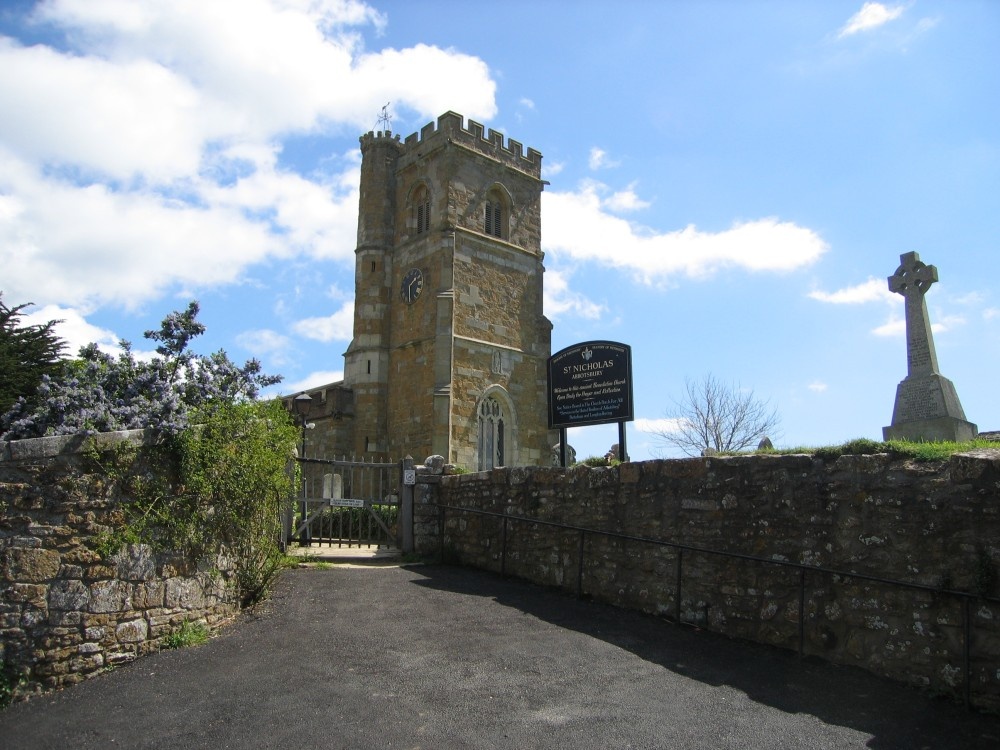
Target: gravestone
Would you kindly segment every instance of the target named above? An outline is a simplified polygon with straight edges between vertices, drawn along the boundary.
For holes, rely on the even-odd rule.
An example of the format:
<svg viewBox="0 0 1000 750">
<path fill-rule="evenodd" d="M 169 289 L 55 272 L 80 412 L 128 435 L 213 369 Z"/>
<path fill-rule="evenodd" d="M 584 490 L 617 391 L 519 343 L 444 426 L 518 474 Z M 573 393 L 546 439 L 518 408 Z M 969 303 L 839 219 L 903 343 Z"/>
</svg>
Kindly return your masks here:
<svg viewBox="0 0 1000 750">
<path fill-rule="evenodd" d="M 898 384 L 891 426 L 882 428 L 884 440 L 897 439 L 936 441 L 966 441 L 975 438 L 978 431 L 976 425 L 967 421 L 953 383 L 939 373 L 931 327 L 924 297 L 930 286 L 938 280 L 937 269 L 920 261 L 917 253 L 912 252 L 900 255 L 900 264 L 893 276 L 888 277 L 889 290 L 904 296 L 908 371 L 906 378 Z"/>
</svg>

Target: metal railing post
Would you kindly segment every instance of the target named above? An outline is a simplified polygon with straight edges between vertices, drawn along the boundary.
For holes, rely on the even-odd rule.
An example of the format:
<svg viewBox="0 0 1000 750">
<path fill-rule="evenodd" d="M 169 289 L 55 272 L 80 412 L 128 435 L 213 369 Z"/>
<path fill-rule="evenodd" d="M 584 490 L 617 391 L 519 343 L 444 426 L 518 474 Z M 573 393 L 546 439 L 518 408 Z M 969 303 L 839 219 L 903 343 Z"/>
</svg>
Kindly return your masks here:
<svg viewBox="0 0 1000 750">
<path fill-rule="evenodd" d="M 675 595 L 675 619 L 677 623 L 681 623 L 681 598 L 682 576 L 682 568 L 683 550 L 678 548 L 677 553 L 676 578 Z"/>
<path fill-rule="evenodd" d="M 504 516 L 502 525 L 501 546 L 501 575 L 505 577 L 506 573 L 507 543 L 508 529 L 508 520 L 506 516 Z"/>
<path fill-rule="evenodd" d="M 964 683 L 963 688 L 965 709 L 970 709 L 971 693 L 971 623 L 970 600 L 970 596 L 963 596 L 963 653 Z"/>
<path fill-rule="evenodd" d="M 804 647 L 805 631 L 804 624 L 805 602 L 805 586 L 806 572 L 804 568 L 800 568 L 799 583 L 798 632 L 798 654 L 801 658 L 804 653 Z"/>
<path fill-rule="evenodd" d="M 408 472 L 413 472 L 413 458 L 407 455 L 401 462 L 400 479 L 401 486 L 400 499 L 399 520 L 401 549 L 404 554 L 410 554 L 414 552 L 414 496 L 415 484 L 405 482 Z"/>
<path fill-rule="evenodd" d="M 438 558 L 439 562 L 444 562 L 444 543 L 445 521 L 445 508 L 439 505 L 438 508 L 439 513 L 438 518 L 438 529 L 439 543 Z"/>
<path fill-rule="evenodd" d="M 583 590 L 582 584 L 584 568 L 584 549 L 585 531 L 581 530 L 579 535 L 578 550 L 578 568 L 576 594 L 578 598 L 582 598 Z"/>
</svg>

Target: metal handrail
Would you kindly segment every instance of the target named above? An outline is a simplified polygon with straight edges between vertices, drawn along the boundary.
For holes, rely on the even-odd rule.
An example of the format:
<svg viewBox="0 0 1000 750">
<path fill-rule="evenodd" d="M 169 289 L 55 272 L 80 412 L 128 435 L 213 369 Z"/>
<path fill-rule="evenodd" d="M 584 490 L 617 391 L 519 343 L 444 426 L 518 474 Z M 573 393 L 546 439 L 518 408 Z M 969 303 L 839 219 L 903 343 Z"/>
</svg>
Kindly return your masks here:
<svg viewBox="0 0 1000 750">
<path fill-rule="evenodd" d="M 962 601 L 963 625 L 964 700 L 967 709 L 970 705 L 971 667 L 970 662 L 971 620 L 970 605 L 973 600 L 1000 603 L 1000 598 L 981 595 L 968 592 L 887 578 L 865 573 L 852 572 L 795 562 L 709 548 L 620 532 L 596 529 L 565 523 L 438 503 L 440 531 L 439 540 L 440 550 L 443 556 L 444 532 L 444 513 L 449 510 L 503 519 L 501 551 L 501 575 L 506 575 L 507 525 L 512 521 L 551 527 L 579 533 L 576 595 L 582 596 L 585 535 L 591 535 L 662 546 L 677 550 L 675 609 L 675 620 L 680 621 L 683 552 L 712 555 L 778 566 L 799 571 L 799 583 L 798 652 L 800 656 L 804 654 L 805 628 L 805 576 L 809 572 L 862 580 L 898 587 L 957 597 Z"/>
</svg>

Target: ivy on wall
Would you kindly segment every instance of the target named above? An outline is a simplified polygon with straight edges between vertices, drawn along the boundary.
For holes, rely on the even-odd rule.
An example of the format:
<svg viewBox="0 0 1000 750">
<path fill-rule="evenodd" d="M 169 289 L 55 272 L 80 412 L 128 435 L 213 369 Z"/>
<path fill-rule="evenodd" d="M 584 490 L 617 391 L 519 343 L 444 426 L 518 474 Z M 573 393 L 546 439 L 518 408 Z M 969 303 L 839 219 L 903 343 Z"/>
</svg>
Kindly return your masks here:
<svg viewBox="0 0 1000 750">
<path fill-rule="evenodd" d="M 294 472 L 289 471 L 289 460 L 296 442 L 296 428 L 278 400 L 266 402 L 219 402 L 198 410 L 196 427 L 165 436 L 157 445 L 140 447 L 123 443 L 110 451 L 90 453 L 95 470 L 107 476 L 106 491 L 118 499 L 118 523 L 97 536 L 97 550 L 106 560 L 128 544 L 145 544 L 160 552 L 178 552 L 191 564 L 220 552 L 233 558 L 241 602 L 247 606 L 265 595 L 284 558 L 279 545 L 281 504 L 294 493 Z"/>
</svg>

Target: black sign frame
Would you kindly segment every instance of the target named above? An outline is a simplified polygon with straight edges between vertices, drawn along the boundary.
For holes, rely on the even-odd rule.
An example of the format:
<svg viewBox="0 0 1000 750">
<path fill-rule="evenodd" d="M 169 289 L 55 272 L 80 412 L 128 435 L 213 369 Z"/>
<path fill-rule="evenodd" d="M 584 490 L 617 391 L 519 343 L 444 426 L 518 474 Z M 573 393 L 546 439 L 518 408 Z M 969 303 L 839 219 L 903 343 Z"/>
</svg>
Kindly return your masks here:
<svg viewBox="0 0 1000 750">
<path fill-rule="evenodd" d="M 599 340 L 580 343 L 563 349 L 548 358 L 548 427 L 553 429 L 634 421 L 631 346 L 618 342 Z"/>
</svg>

